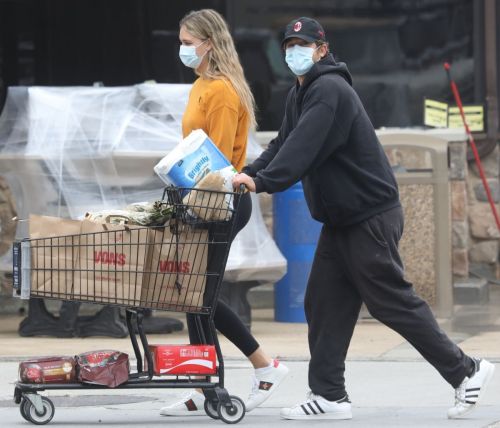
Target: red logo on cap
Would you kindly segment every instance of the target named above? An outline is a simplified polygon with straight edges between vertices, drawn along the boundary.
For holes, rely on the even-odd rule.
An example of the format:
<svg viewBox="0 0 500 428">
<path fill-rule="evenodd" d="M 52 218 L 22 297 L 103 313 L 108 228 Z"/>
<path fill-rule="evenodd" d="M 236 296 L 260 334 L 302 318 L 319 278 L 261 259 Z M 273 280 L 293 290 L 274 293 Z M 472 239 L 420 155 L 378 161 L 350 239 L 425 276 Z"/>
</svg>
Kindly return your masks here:
<svg viewBox="0 0 500 428">
<path fill-rule="evenodd" d="M 300 31 L 302 27 L 302 23 L 299 21 L 295 23 L 293 29 L 295 32 L 299 32 Z"/>
</svg>

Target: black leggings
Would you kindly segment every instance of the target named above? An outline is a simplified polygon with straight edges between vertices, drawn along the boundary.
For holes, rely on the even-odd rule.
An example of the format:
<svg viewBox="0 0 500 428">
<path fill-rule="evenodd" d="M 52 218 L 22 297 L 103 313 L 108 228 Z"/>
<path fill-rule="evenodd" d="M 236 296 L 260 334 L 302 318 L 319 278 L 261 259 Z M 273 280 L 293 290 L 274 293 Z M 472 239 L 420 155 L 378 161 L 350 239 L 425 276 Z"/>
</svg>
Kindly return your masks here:
<svg viewBox="0 0 500 428">
<path fill-rule="evenodd" d="M 216 329 L 234 344 L 247 357 L 257 350 L 259 344 L 241 320 L 228 305 L 219 300 L 216 307 L 214 315 L 214 322 Z M 248 222 L 250 218 L 252 210 L 252 200 L 248 192 L 236 198 L 235 203 L 239 203 L 238 212 L 230 242 L 232 242 L 237 234 Z M 226 249 L 226 244 L 219 245 L 215 244 L 209 244 L 208 257 L 207 272 L 218 272 L 218 266 L 222 265 Z M 191 344 L 199 344 L 203 343 L 201 336 L 196 324 L 197 315 L 187 314 L 187 323 L 190 341 Z M 210 301 L 211 292 L 213 293 L 218 280 L 217 276 L 209 276 L 207 280 L 205 296 L 206 300 Z M 213 344 L 213 339 L 210 333 L 207 316 L 198 316 L 206 339 L 209 344 Z M 221 234 L 221 241 L 227 240 L 226 230 L 223 226 L 217 230 L 210 231 L 210 241 L 217 241 L 217 234 Z"/>
</svg>

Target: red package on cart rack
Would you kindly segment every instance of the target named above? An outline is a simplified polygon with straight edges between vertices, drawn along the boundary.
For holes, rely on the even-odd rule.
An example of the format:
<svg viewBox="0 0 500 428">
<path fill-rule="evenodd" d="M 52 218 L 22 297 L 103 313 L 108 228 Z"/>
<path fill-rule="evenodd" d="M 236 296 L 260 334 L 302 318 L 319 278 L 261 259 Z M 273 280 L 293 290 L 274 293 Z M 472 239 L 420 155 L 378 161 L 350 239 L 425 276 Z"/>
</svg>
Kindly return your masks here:
<svg viewBox="0 0 500 428">
<path fill-rule="evenodd" d="M 150 345 L 149 348 L 153 358 L 153 370 L 155 375 L 192 375 L 196 374 L 205 375 L 211 375 L 216 373 L 216 354 L 215 347 L 211 345 Z"/>
<path fill-rule="evenodd" d="M 39 357 L 26 361 L 21 362 L 19 365 L 19 380 L 24 383 L 38 383 L 42 384 L 49 383 L 71 383 L 76 381 L 75 359 L 73 357 L 65 356 L 47 356 L 45 357 Z"/>
<path fill-rule="evenodd" d="M 78 380 L 88 383 L 103 385 L 113 388 L 127 382 L 129 377 L 129 362 L 128 355 L 119 351 L 105 350 L 94 351 L 81 354 L 76 357 L 78 376 Z"/>
</svg>

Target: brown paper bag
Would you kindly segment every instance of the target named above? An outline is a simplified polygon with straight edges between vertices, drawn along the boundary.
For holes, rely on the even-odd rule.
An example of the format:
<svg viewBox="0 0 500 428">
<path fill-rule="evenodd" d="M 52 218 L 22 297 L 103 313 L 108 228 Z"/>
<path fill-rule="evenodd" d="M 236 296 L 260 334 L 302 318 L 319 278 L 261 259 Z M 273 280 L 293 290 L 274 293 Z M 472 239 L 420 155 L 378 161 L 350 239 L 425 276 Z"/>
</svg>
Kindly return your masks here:
<svg viewBox="0 0 500 428">
<path fill-rule="evenodd" d="M 63 298 L 72 292 L 73 281 L 73 271 L 77 256 L 81 221 L 40 215 L 29 215 L 29 234 L 31 241 L 31 296 Z"/>
<path fill-rule="evenodd" d="M 191 190 L 183 199 L 183 204 L 189 207 L 197 217 L 206 221 L 222 221 L 229 220 L 231 216 L 230 205 L 229 201 L 231 197 L 227 192 L 224 186 L 224 178 L 218 171 L 208 173 L 205 177 L 196 184 L 195 189 Z"/>
<path fill-rule="evenodd" d="M 149 234 L 150 252 L 148 259 L 148 272 L 144 277 L 141 299 L 141 305 L 146 307 L 184 311 L 196 310 L 202 306 L 206 280 L 208 231 L 204 230 L 183 230 L 177 236 L 171 232 L 169 228 L 163 229 L 151 229 Z"/>
<path fill-rule="evenodd" d="M 78 258 L 75 266 L 74 285 L 74 298 L 78 300 L 85 300 L 102 303 L 111 303 L 135 306 L 139 304 L 147 253 L 148 229 L 144 227 L 104 224 L 99 224 L 84 220 L 82 223 Z"/>
</svg>

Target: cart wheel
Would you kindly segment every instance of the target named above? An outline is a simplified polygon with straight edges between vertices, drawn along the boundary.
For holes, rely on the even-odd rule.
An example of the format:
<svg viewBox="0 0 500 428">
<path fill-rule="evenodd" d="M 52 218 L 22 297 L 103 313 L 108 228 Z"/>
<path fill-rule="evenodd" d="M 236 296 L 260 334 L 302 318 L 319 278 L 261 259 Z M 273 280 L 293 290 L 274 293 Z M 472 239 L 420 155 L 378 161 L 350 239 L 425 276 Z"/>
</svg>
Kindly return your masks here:
<svg viewBox="0 0 500 428">
<path fill-rule="evenodd" d="M 217 420 L 220 419 L 217 408 L 218 401 L 215 405 L 213 401 L 206 398 L 204 404 L 204 408 L 207 415 L 212 418 Z"/>
<path fill-rule="evenodd" d="M 31 422 L 36 425 L 43 425 L 49 423 L 52 419 L 55 412 L 55 408 L 51 400 L 45 397 L 42 397 L 43 412 L 39 413 L 36 409 L 35 406 L 26 398 L 23 406 L 24 410 L 27 420 Z M 20 412 L 23 414 L 23 411 Z"/>
<path fill-rule="evenodd" d="M 243 401 L 239 397 L 233 396 L 229 396 L 231 402 L 231 406 L 232 407 L 228 408 L 221 402 L 218 403 L 217 412 L 219 416 L 222 421 L 229 424 L 233 424 L 237 423 L 242 420 L 245 414 L 245 406 Z"/>
<path fill-rule="evenodd" d="M 27 414 L 26 413 L 25 404 L 28 400 L 27 399 L 23 397 L 21 400 L 20 406 L 19 408 L 21 415 L 26 421 L 31 422 Z"/>
</svg>

